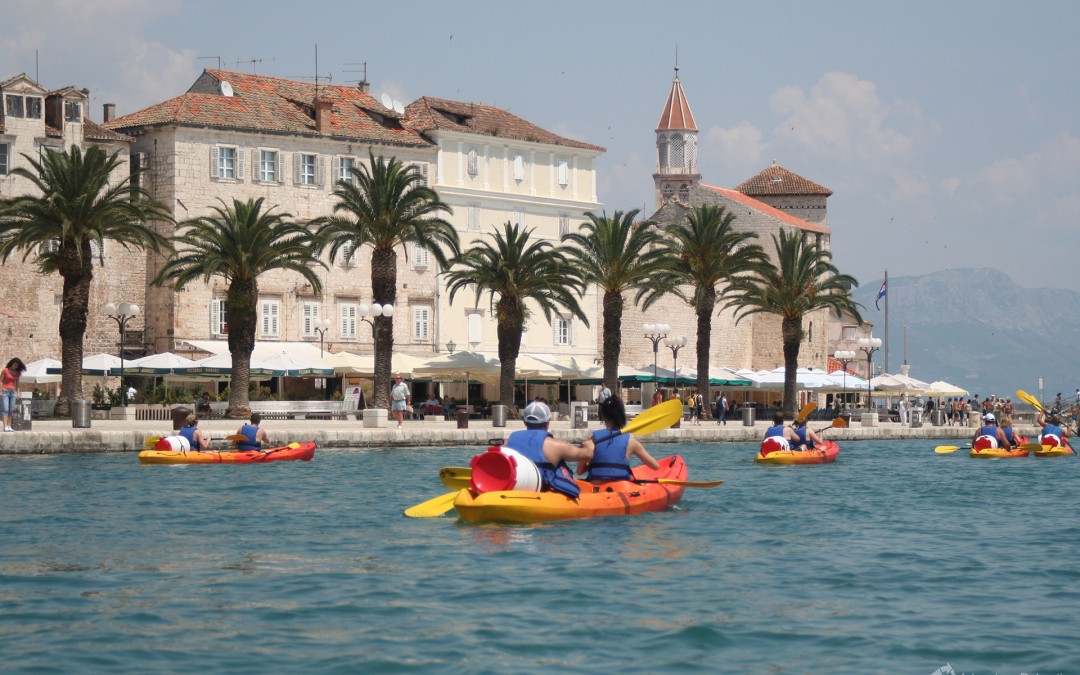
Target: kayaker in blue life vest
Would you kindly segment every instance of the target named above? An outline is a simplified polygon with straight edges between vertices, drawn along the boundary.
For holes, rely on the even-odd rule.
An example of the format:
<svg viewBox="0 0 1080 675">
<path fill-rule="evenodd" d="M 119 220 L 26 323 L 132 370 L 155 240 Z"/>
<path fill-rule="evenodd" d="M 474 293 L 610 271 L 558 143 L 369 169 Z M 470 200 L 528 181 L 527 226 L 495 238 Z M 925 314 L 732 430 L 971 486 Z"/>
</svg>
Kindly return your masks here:
<svg viewBox="0 0 1080 675">
<path fill-rule="evenodd" d="M 269 444 L 269 440 L 266 431 L 259 427 L 261 420 L 261 415 L 258 413 L 252 413 L 249 419 L 249 423 L 241 426 L 236 434 L 245 436 L 245 440 L 236 442 L 238 450 L 261 450 L 264 444 Z"/>
<path fill-rule="evenodd" d="M 599 415 L 606 429 L 597 430 L 583 443 L 583 447 L 592 451 L 592 460 L 579 464 L 578 473 L 583 473 L 587 470 L 586 481 L 632 480 L 633 476 L 629 463 L 629 458 L 636 455 L 643 464 L 655 470 L 660 468 L 658 462 L 648 453 L 639 440 L 630 434 L 622 434 L 618 430 L 626 426 L 626 415 L 624 403 L 616 396 L 612 395 L 599 404 Z"/>
<path fill-rule="evenodd" d="M 1039 413 L 1036 421 L 1042 428 L 1040 435 L 1040 444 L 1057 447 L 1058 446 L 1071 447 L 1068 438 L 1068 429 L 1061 426 L 1061 419 L 1056 408 L 1048 414 L 1044 411 Z"/>
<path fill-rule="evenodd" d="M 187 439 L 192 449 L 203 451 L 209 448 L 210 437 L 197 428 L 198 420 L 197 416 L 192 413 L 186 417 L 185 426 L 178 431 L 178 435 Z"/>
<path fill-rule="evenodd" d="M 1007 415 L 1002 416 L 1000 428 L 1003 434 L 1011 446 L 1015 447 L 1020 445 L 1022 440 L 1020 436 L 1013 427 L 1013 423 L 1011 417 Z"/>
<path fill-rule="evenodd" d="M 785 440 L 790 444 L 797 444 L 801 442 L 798 436 L 793 429 L 785 425 L 782 411 L 777 411 L 773 417 L 773 425 L 767 429 L 765 436 L 766 439 L 773 437 L 777 437 Z"/>
<path fill-rule="evenodd" d="M 991 447 L 1001 448 L 1007 450 L 1012 450 L 1012 445 L 1009 440 L 1005 436 L 1001 428 L 997 426 L 995 417 L 993 413 L 987 413 L 983 415 L 983 424 L 975 433 L 972 440 L 972 447 L 978 449 L 985 449 Z M 982 437 L 988 437 L 993 439 L 997 444 L 978 443 L 978 440 Z"/>
<path fill-rule="evenodd" d="M 535 464 L 540 471 L 542 488 L 556 491 L 575 499 L 580 493 L 580 489 L 573 479 L 572 473 L 566 462 L 571 461 L 589 460 L 592 456 L 592 452 L 586 448 L 574 446 L 564 441 L 556 440 L 548 430 L 551 414 L 550 408 L 544 402 L 534 401 L 525 408 L 524 415 L 525 429 L 512 432 L 507 440 L 506 446 L 519 452 Z"/>
<path fill-rule="evenodd" d="M 798 439 L 796 445 L 801 449 L 809 450 L 814 448 L 815 444 L 824 443 L 823 439 L 812 429 L 807 426 L 807 420 L 795 420 L 793 423 L 793 430 Z"/>
</svg>

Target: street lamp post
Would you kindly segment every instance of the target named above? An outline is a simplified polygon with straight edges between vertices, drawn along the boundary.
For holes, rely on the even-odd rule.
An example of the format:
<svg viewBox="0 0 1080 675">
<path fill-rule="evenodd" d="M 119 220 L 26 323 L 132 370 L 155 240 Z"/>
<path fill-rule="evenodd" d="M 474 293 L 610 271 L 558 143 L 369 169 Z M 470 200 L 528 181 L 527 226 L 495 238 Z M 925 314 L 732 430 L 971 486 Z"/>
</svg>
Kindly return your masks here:
<svg viewBox="0 0 1080 675">
<path fill-rule="evenodd" d="M 392 304 L 382 305 L 374 301 L 370 307 L 364 304 L 359 305 L 357 309 L 361 321 L 369 324 L 372 328 L 373 340 L 375 336 L 375 325 L 372 319 L 382 316 L 389 317 L 393 316 L 395 310 Z M 370 313 L 371 319 L 367 318 Z"/>
<path fill-rule="evenodd" d="M 855 360 L 856 356 L 857 356 L 853 350 L 836 350 L 833 355 L 835 360 L 841 363 L 844 371 L 843 384 L 843 404 L 842 411 L 846 409 L 847 405 L 846 394 L 846 376 L 848 365 L 851 361 Z"/>
<path fill-rule="evenodd" d="M 868 364 L 867 371 L 868 393 L 867 409 L 869 410 L 871 404 L 872 390 L 871 380 L 873 376 L 873 354 L 882 346 L 882 339 L 870 337 L 872 338 L 859 338 L 856 343 L 859 349 L 866 354 Z"/>
<path fill-rule="evenodd" d="M 688 338 L 684 336 L 675 338 L 664 338 L 664 344 L 672 351 L 673 357 L 674 387 L 678 398 L 677 363 L 677 353 L 688 344 Z"/>
<path fill-rule="evenodd" d="M 124 386 L 124 351 L 126 343 L 126 326 L 128 322 L 139 314 L 140 308 L 133 303 L 123 302 L 118 305 L 110 302 L 104 306 L 104 311 L 107 316 L 117 322 L 120 335 L 119 353 L 120 363 L 120 371 L 121 407 L 127 407 L 127 392 Z"/>
<path fill-rule="evenodd" d="M 658 387 L 657 361 L 658 353 L 658 349 L 660 342 L 666 338 L 667 334 L 670 330 L 670 326 L 663 323 L 647 323 L 642 326 L 644 337 L 652 342 L 654 357 L 654 387 Z"/>
<path fill-rule="evenodd" d="M 314 329 L 319 334 L 320 340 L 320 358 L 322 358 L 324 354 L 324 345 L 325 335 L 332 325 L 331 319 L 323 319 L 319 321 Z"/>
</svg>

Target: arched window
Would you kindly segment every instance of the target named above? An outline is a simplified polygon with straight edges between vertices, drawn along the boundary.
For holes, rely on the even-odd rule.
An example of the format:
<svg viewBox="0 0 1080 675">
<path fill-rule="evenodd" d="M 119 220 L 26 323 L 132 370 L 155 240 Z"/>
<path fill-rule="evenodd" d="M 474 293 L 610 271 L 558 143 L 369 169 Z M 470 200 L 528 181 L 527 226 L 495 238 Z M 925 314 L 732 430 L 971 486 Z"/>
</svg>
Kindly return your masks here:
<svg viewBox="0 0 1080 675">
<path fill-rule="evenodd" d="M 684 184 L 680 186 L 679 195 L 680 201 L 684 204 L 689 205 L 689 188 L 688 184 Z"/>
<path fill-rule="evenodd" d="M 668 167 L 668 155 L 669 147 L 667 137 L 664 135 L 659 135 L 657 144 L 658 162 L 658 168 L 661 173 L 666 171 Z"/>
<path fill-rule="evenodd" d="M 686 166 L 689 173 L 693 173 L 696 172 L 696 156 L 697 152 L 696 143 L 696 136 L 691 135 L 686 138 L 685 145 L 685 150 Z"/>
<path fill-rule="evenodd" d="M 663 202 L 666 203 L 670 202 L 673 196 L 674 192 L 673 186 L 669 184 L 665 184 L 662 189 L 662 194 Z"/>
</svg>

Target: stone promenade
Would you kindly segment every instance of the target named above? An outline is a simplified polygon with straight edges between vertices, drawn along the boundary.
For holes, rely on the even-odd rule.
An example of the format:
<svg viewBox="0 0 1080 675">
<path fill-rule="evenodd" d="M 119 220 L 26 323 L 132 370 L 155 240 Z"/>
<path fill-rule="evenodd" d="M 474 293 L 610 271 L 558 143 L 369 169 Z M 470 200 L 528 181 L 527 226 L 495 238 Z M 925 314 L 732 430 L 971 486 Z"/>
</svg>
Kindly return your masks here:
<svg viewBox="0 0 1080 675">
<path fill-rule="evenodd" d="M 365 428 L 359 421 L 285 420 L 267 420 L 262 423 L 273 445 L 284 445 L 294 441 L 316 441 L 321 448 L 378 448 L 486 446 L 490 439 L 503 438 L 524 425 L 519 421 L 509 421 L 506 427 L 494 427 L 491 420 L 470 420 L 468 429 L 459 429 L 456 422 L 408 420 L 400 431 L 392 423 L 386 428 Z M 34 420 L 31 430 L 0 433 L 0 455 L 47 453 L 136 452 L 144 449 L 147 436 L 171 435 L 171 422 L 104 420 L 94 419 L 90 428 L 73 428 L 70 420 Z M 863 427 L 856 420 L 850 428 L 826 429 L 824 438 L 840 441 L 878 439 L 926 439 L 929 444 L 951 443 L 949 439 L 963 439 L 957 445 L 971 438 L 975 428 L 925 425 L 917 429 L 892 423 Z M 684 420 L 680 428 L 663 430 L 647 436 L 646 445 L 662 443 L 712 443 L 761 441 L 768 424 L 760 421 L 753 426 L 744 426 L 741 420 L 718 426 L 714 421 L 703 421 L 700 426 L 691 426 Z M 569 421 L 552 423 L 551 429 L 557 437 L 576 443 L 601 426 L 597 421 L 590 422 L 588 429 L 572 429 Z M 200 428 L 218 439 L 236 432 L 241 422 L 234 420 L 209 420 L 200 422 Z M 1030 437 L 1038 434 L 1035 427 L 1020 427 L 1018 431 Z M 810 422 L 816 430 L 827 426 L 827 422 Z M 214 446 L 224 449 L 223 441 Z"/>
</svg>

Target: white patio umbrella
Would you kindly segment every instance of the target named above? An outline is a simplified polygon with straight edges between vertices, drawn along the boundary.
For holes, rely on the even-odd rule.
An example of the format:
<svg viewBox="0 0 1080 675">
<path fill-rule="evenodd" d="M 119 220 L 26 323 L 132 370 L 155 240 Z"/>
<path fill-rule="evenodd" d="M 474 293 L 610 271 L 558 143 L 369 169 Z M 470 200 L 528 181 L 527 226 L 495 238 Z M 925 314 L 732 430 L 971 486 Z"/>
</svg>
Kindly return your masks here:
<svg viewBox="0 0 1080 675">
<path fill-rule="evenodd" d="M 468 381 L 475 380 L 491 384 L 497 383 L 501 372 L 501 364 L 497 357 L 477 352 L 467 351 L 459 351 L 439 356 L 412 370 L 412 375 L 419 378 L 442 379 L 452 380 L 464 378 L 466 385 L 466 405 L 469 405 Z"/>
<path fill-rule="evenodd" d="M 969 395 L 968 391 L 944 381 L 934 381 L 930 386 L 926 393 L 938 397 L 960 397 Z"/>
<path fill-rule="evenodd" d="M 53 373 L 46 372 L 50 368 L 58 370 L 62 367 L 62 362 L 56 359 L 48 358 L 44 358 L 27 364 L 27 369 L 20 378 L 21 382 L 32 384 L 51 384 L 61 382 L 62 376 L 59 372 Z"/>
<path fill-rule="evenodd" d="M 171 352 L 163 352 L 124 362 L 124 375 L 141 375 L 162 376 L 171 375 L 176 368 L 188 367 L 195 363 L 195 361 Z M 110 374 L 119 375 L 119 366 Z"/>
</svg>

